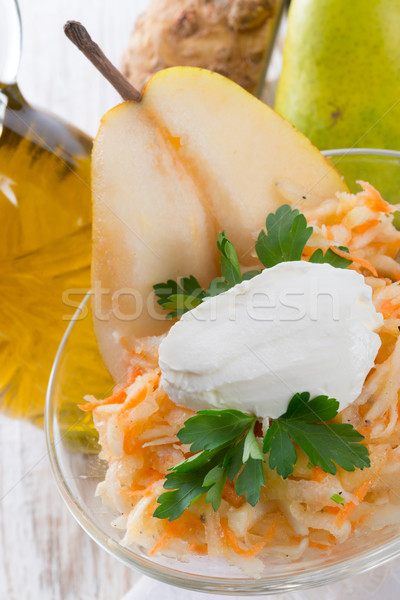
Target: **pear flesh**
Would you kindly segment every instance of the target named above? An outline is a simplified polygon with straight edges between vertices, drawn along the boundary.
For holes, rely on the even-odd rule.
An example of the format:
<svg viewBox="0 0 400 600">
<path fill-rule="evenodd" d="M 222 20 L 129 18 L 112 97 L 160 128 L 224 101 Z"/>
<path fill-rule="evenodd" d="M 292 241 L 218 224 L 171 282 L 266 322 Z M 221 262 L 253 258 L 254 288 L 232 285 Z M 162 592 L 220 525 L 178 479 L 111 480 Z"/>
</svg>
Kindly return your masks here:
<svg viewBox="0 0 400 600">
<path fill-rule="evenodd" d="M 93 307 L 95 331 L 106 366 L 117 381 L 124 377 L 126 354 L 124 347 L 131 347 L 135 339 L 164 333 L 170 324 L 157 306 L 152 290 L 153 284 L 194 274 L 206 288 L 211 279 L 219 275 L 216 241 L 218 232 L 224 230 L 237 249 L 240 261 L 244 266 L 258 264 L 252 252 L 256 235 L 264 226 L 266 216 L 284 202 L 279 190 L 289 182 L 295 187 L 294 204 L 303 211 L 347 188 L 333 167 L 306 138 L 272 110 L 226 78 L 205 70 L 187 67 L 177 67 L 157 73 L 146 86 L 141 103 L 124 103 L 110 111 L 103 119 L 94 146 L 92 158 L 93 211 L 93 248 L 92 271 Z"/>
<path fill-rule="evenodd" d="M 125 103 L 110 111 L 104 118 L 95 143 L 92 160 L 93 218 L 92 288 L 95 331 L 105 363 L 116 381 L 124 377 L 124 351 L 120 339 L 129 343 L 137 337 L 160 335 L 168 329 L 170 323 L 165 320 L 165 312 L 158 307 L 152 294 L 153 284 L 193 273 L 204 286 L 217 274 L 215 235 L 195 183 L 176 156 L 176 150 L 166 131 L 153 121 L 151 114 L 141 104 Z"/>
</svg>

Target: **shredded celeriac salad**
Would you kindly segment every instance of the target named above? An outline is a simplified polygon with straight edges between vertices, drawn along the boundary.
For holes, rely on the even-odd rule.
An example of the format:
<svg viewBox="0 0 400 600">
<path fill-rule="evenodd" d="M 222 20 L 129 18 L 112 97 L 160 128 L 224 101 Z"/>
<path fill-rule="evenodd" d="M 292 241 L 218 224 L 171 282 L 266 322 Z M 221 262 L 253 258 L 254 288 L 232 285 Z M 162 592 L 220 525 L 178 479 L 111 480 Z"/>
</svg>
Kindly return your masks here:
<svg viewBox="0 0 400 600">
<path fill-rule="evenodd" d="M 161 338 L 146 338 L 138 342 L 132 355 L 128 381 L 116 388 L 112 396 L 101 401 L 89 396 L 82 410 L 91 410 L 100 436 L 101 456 L 108 464 L 105 480 L 99 484 L 97 491 L 104 503 L 121 514 L 115 524 L 125 531 L 124 545 L 139 544 L 152 556 L 158 552 L 179 559 L 191 554 L 223 557 L 232 564 L 242 564 L 244 559 L 255 561 L 266 553 L 298 559 L 308 550 L 327 553 L 365 528 L 378 530 L 400 521 L 400 485 L 397 493 L 395 482 L 400 476 L 400 428 L 398 394 L 400 387 L 400 266 L 396 259 L 400 246 L 400 232 L 393 226 L 393 214 L 397 207 L 388 204 L 370 184 L 359 182 L 364 190 L 357 194 L 341 193 L 304 214 L 314 229 L 302 256 L 306 261 L 316 248 L 333 248 L 335 252 L 353 260 L 351 267 L 361 273 L 372 288 L 374 305 L 385 319 L 379 334 L 382 344 L 374 365 L 357 400 L 338 415 L 336 422 L 350 423 L 363 435 L 370 454 L 371 468 L 349 472 L 339 468 L 336 475 L 328 474 L 310 464 L 305 454 L 299 451 L 293 475 L 284 480 L 264 462 L 266 485 L 262 489 L 260 502 L 253 507 L 237 495 L 231 482 L 225 484 L 221 506 L 216 513 L 201 497 L 175 521 L 161 520 L 153 517 L 168 469 L 180 463 L 191 455 L 188 446 L 181 443 L 176 435 L 193 412 L 172 402 L 160 385 L 160 371 L 158 363 L 158 348 Z M 349 254 L 340 250 L 341 245 L 349 248 Z"/>
</svg>

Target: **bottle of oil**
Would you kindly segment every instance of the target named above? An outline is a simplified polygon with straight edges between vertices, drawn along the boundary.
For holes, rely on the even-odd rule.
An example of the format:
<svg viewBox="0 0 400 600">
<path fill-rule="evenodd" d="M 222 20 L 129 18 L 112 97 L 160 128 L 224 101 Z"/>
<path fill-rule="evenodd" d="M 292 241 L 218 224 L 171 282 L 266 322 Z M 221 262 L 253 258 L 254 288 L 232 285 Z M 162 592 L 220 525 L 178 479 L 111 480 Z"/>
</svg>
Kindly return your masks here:
<svg viewBox="0 0 400 600">
<path fill-rule="evenodd" d="M 0 0 L 0 410 L 12 416 L 28 418 L 39 424 L 43 418 L 45 393 L 52 363 L 63 333 L 78 301 L 89 287 L 90 244 L 91 236 L 91 212 L 89 162 L 91 141 L 87 136 L 54 117 L 34 109 L 25 101 L 15 81 L 19 60 L 21 33 L 18 6 L 15 0 Z"/>
</svg>

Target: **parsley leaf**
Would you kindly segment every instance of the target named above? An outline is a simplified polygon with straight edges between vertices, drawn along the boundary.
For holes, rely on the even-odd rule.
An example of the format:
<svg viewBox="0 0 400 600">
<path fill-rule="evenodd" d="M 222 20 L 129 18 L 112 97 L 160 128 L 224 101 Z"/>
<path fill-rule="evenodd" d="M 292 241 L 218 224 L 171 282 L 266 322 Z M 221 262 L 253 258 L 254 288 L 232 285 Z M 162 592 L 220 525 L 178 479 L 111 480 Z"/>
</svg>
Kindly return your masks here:
<svg viewBox="0 0 400 600">
<path fill-rule="evenodd" d="M 255 246 L 257 254 L 262 264 L 267 268 L 272 267 L 279 263 L 287 261 L 297 261 L 301 260 L 304 248 L 313 231 L 313 227 L 308 227 L 306 219 L 297 209 L 293 209 L 288 205 L 283 205 L 277 209 L 276 213 L 272 213 L 267 216 L 266 223 L 267 234 L 263 229 L 260 233 L 256 242 Z"/>
<path fill-rule="evenodd" d="M 173 467 L 174 472 L 181 473 L 187 473 L 201 468 L 207 465 L 210 465 L 210 461 L 214 458 L 218 451 L 206 451 L 204 450 L 192 456 L 181 463 Z"/>
<path fill-rule="evenodd" d="M 224 487 L 228 478 L 231 482 L 238 476 L 234 487 L 238 495 L 244 495 L 249 503 L 255 505 L 260 497 L 260 487 L 266 483 L 263 468 L 264 456 L 253 432 L 257 417 L 247 415 L 239 411 L 229 409 L 220 411 L 216 410 L 201 411 L 186 421 L 183 428 L 177 434 L 181 442 L 191 445 L 190 451 L 198 453 L 172 468 L 166 476 L 164 487 L 167 491 L 158 498 L 159 505 L 154 513 L 155 517 L 173 520 L 179 517 L 191 504 L 204 494 L 206 503 L 211 503 L 214 510 L 218 510 L 221 502 Z"/>
<path fill-rule="evenodd" d="M 338 465 L 347 471 L 354 471 L 356 467 L 362 469 L 370 466 L 369 453 L 367 448 L 360 442 L 365 438 L 350 424 L 340 424 L 323 422 L 333 419 L 338 412 L 339 404 L 336 400 L 323 396 L 319 396 L 311 400 L 308 393 L 295 394 L 291 400 L 286 413 L 274 421 L 264 437 L 263 452 L 270 452 L 269 461 L 270 468 L 277 470 L 278 474 L 285 478 L 292 474 L 297 455 L 294 443 L 303 450 L 313 465 L 321 467 L 323 471 L 327 473 L 336 474 Z"/>
<path fill-rule="evenodd" d="M 227 476 L 226 469 L 219 465 L 208 472 L 204 479 L 203 486 L 207 487 L 211 486 L 206 496 L 206 502 L 212 504 L 214 511 L 217 511 L 220 505 L 223 491 L 226 482 Z"/>
<path fill-rule="evenodd" d="M 153 286 L 156 295 L 159 299 L 157 301 L 160 306 L 167 310 L 173 310 L 167 316 L 168 320 L 181 315 L 199 305 L 205 297 L 206 293 L 200 285 L 198 281 L 194 276 L 181 278 L 179 284 L 173 280 L 169 280 L 165 283 L 160 283 Z"/>
<path fill-rule="evenodd" d="M 308 262 L 321 264 L 325 263 L 337 268 L 346 268 L 352 264 L 352 261 L 340 256 L 334 252 L 331 248 L 328 248 L 324 255 L 322 249 L 316 249 L 310 258 Z M 339 249 L 345 252 L 349 252 L 348 248 L 340 246 Z"/>
<path fill-rule="evenodd" d="M 206 410 L 200 411 L 194 416 L 190 418 L 184 423 L 184 427 L 178 432 L 177 436 L 182 443 L 191 444 L 190 451 L 197 452 L 200 450 L 212 450 L 234 441 L 242 435 L 256 419 L 252 416 L 248 415 L 236 410 L 226 409 L 228 410 Z"/>
<path fill-rule="evenodd" d="M 158 501 L 159 505 L 153 514 L 154 517 L 161 519 L 167 518 L 172 521 L 176 519 L 194 502 L 204 494 L 208 490 L 203 486 L 203 482 L 206 472 L 194 472 L 182 474 L 178 473 L 168 474 L 164 486 L 165 489 L 172 489 L 175 491 L 169 491 L 164 493 L 159 496 Z"/>
<path fill-rule="evenodd" d="M 221 264 L 221 271 L 222 277 L 230 287 L 242 282 L 242 277 L 239 262 L 236 251 L 232 243 L 228 240 L 224 231 L 218 235 L 217 246 L 221 254 L 220 260 Z"/>
<path fill-rule="evenodd" d="M 310 424 L 291 422 L 287 427 L 288 433 L 292 440 L 303 450 L 314 465 L 319 465 L 325 473 L 336 474 L 338 465 L 347 471 L 354 471 L 356 467 L 361 469 L 370 466 L 368 455 L 368 449 L 363 445 L 359 443 L 364 439 L 350 424 L 329 424 L 325 423 L 317 424 Z"/>
<path fill-rule="evenodd" d="M 167 518 L 172 521 L 176 519 L 194 502 L 203 495 L 207 494 L 206 501 L 211 502 L 214 510 L 218 509 L 222 496 L 225 479 L 222 484 L 225 474 L 217 471 L 223 462 L 226 451 L 224 449 L 217 451 L 203 451 L 172 468 L 166 476 L 166 480 L 164 484 L 164 489 L 171 490 L 160 495 L 158 499 L 159 505 L 152 516 L 162 519 Z"/>
<path fill-rule="evenodd" d="M 249 280 L 258 275 L 262 273 L 262 270 L 251 270 L 253 271 L 248 271 L 242 274 L 243 281 Z"/>
<path fill-rule="evenodd" d="M 244 467 L 240 473 L 235 485 L 235 490 L 238 496 L 240 496 L 244 494 L 247 501 L 250 505 L 255 506 L 260 499 L 260 492 L 261 486 L 265 485 L 265 476 L 262 461 L 251 458 L 245 463 Z"/>
<path fill-rule="evenodd" d="M 269 463 L 270 469 L 276 469 L 279 475 L 284 478 L 287 478 L 293 471 L 294 466 L 297 460 L 297 453 L 295 447 L 285 429 L 283 424 L 280 423 L 279 420 L 273 421 L 264 438 L 263 449 L 266 454 L 270 450 Z"/>
<path fill-rule="evenodd" d="M 310 394 L 306 392 L 294 394 L 289 404 L 286 413 L 281 417 L 300 420 L 309 423 L 321 422 L 331 420 L 337 415 L 339 407 L 339 402 L 335 399 L 322 395 L 316 397 L 310 400 Z"/>
<path fill-rule="evenodd" d="M 212 280 L 207 290 L 203 289 L 197 279 L 193 276 L 181 278 L 179 283 L 169 279 L 166 283 L 155 284 L 153 287 L 158 303 L 163 309 L 173 311 L 167 314 L 167 320 L 180 316 L 196 307 L 204 300 L 208 297 L 213 297 L 229 289 L 238 283 L 242 282 L 242 277 L 239 263 L 235 248 L 226 236 L 225 231 L 218 235 L 217 246 L 221 254 L 220 260 L 222 277 L 216 278 Z M 259 273 L 259 271 L 247 272 L 245 278 L 250 279 Z"/>
<path fill-rule="evenodd" d="M 263 454 L 257 441 L 254 432 L 255 421 L 253 420 L 252 426 L 250 428 L 246 436 L 244 441 L 243 456 L 243 463 L 245 463 L 251 458 L 257 460 L 263 460 Z"/>
<path fill-rule="evenodd" d="M 211 281 L 211 282 L 206 292 L 206 297 L 214 297 L 218 295 L 223 292 L 227 291 L 231 287 L 221 278 L 216 278 Z"/>
<path fill-rule="evenodd" d="M 266 225 L 267 233 L 261 230 L 256 245 L 256 251 L 259 258 L 263 265 L 268 268 L 285 261 L 296 261 L 301 260 L 304 248 L 313 231 L 313 227 L 308 227 L 306 219 L 297 209 L 293 209 L 288 205 L 283 205 L 276 212 L 269 215 L 266 220 Z M 346 268 L 353 262 L 338 255 L 329 247 L 325 253 L 320 249 L 315 250 L 309 261 L 312 263 L 326 263 L 338 268 Z M 348 248 L 344 247 L 338 249 L 348 252 Z"/>
</svg>

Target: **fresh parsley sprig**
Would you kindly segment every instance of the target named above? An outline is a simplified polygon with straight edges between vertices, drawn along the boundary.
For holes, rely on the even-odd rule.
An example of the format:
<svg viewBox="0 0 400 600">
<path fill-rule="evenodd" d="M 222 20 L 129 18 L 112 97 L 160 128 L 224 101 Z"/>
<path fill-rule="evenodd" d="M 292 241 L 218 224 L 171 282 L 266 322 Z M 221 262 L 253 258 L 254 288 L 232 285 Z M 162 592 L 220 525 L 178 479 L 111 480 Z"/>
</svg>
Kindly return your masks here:
<svg viewBox="0 0 400 600">
<path fill-rule="evenodd" d="M 198 281 L 194 276 L 182 278 L 179 284 L 173 280 L 169 280 L 165 283 L 160 283 L 153 286 L 155 292 L 158 297 L 158 303 L 166 310 L 172 310 L 165 318 L 171 319 L 181 315 L 199 305 L 206 296 L 206 293 L 200 285 Z"/>
<path fill-rule="evenodd" d="M 308 262 L 314 263 L 323 264 L 321 263 L 329 264 L 334 267 L 339 268 L 346 268 L 352 264 L 352 260 L 342 257 L 337 254 L 330 248 L 328 248 L 324 255 L 322 249 L 316 249 L 310 258 Z M 349 249 L 344 246 L 339 246 L 339 250 L 349 253 Z"/>
<path fill-rule="evenodd" d="M 179 283 L 169 279 L 166 283 L 160 283 L 153 286 L 160 305 L 166 310 L 171 311 L 166 315 L 167 320 L 178 317 L 199 305 L 207 298 L 216 296 L 244 280 L 248 280 L 261 273 L 260 269 L 242 273 L 236 251 L 233 245 L 226 236 L 225 231 L 218 235 L 217 246 L 220 252 L 221 276 L 212 280 L 208 288 L 204 289 L 194 276 L 181 278 Z M 276 212 L 268 215 L 266 221 L 266 231 L 262 230 L 259 235 L 255 245 L 257 256 L 264 267 L 269 268 L 283 262 L 301 260 L 304 249 L 313 231 L 312 227 L 307 225 L 306 217 L 296 209 L 292 209 L 289 205 L 282 205 Z M 320 249 L 316 249 L 308 261 L 314 263 L 326 263 L 338 268 L 346 268 L 353 262 L 338 255 L 329 247 L 325 253 Z M 347 247 L 340 247 L 340 250 L 348 251 Z"/>
<path fill-rule="evenodd" d="M 222 277 L 227 286 L 233 286 L 242 282 L 242 277 L 239 262 L 236 251 L 232 243 L 227 239 L 225 231 L 219 234 L 217 242 L 217 247 L 221 254 L 220 260 Z"/>
<path fill-rule="evenodd" d="M 334 399 L 323 396 L 316 397 L 310 400 L 310 393 L 304 392 L 293 395 L 287 410 L 281 417 L 273 421 L 264 438 L 263 449 L 265 453 L 269 452 L 269 464 L 272 469 L 276 469 L 279 475 L 285 478 L 289 477 L 293 472 L 297 457 L 296 444 L 306 454 L 310 462 L 315 466 L 320 466 L 325 473 L 336 474 L 338 465 L 347 471 L 354 471 L 356 467 L 362 469 L 370 466 L 369 453 L 367 447 L 360 443 L 365 438 L 350 424 L 329 423 L 338 413 L 339 403 Z"/>
<path fill-rule="evenodd" d="M 191 445 L 190 450 L 196 453 L 184 462 L 172 468 L 166 476 L 164 487 L 167 491 L 158 498 L 159 505 L 153 516 L 163 519 L 175 520 L 198 498 L 205 495 L 205 501 L 212 504 L 214 511 L 219 509 L 226 480 L 233 481 L 236 477 L 235 490 L 239 496 L 244 495 L 249 503 L 254 506 L 260 500 L 260 489 L 265 483 L 264 470 L 262 466 L 264 456 L 254 434 L 256 418 L 238 411 L 237 410 L 202 410 L 186 421 L 183 428 L 177 434 L 182 443 Z"/>
<path fill-rule="evenodd" d="M 292 209 L 289 205 L 281 205 L 276 212 L 268 215 L 266 221 L 266 231 L 262 230 L 259 235 L 255 247 L 257 255 L 261 262 L 266 268 L 270 268 L 282 262 L 295 261 L 301 260 L 304 249 L 309 239 L 313 232 L 313 227 L 307 225 L 306 217 L 296 209 Z M 315 250 L 308 262 L 317 263 L 325 263 L 338 268 L 346 268 L 353 262 L 339 256 L 330 248 L 325 253 L 320 249 Z M 346 247 L 340 247 L 341 250 L 349 252 Z"/>
<path fill-rule="evenodd" d="M 347 471 L 370 466 L 368 449 L 361 443 L 364 438 L 351 424 L 329 423 L 338 413 L 339 403 L 334 399 L 321 395 L 310 400 L 310 394 L 303 392 L 293 396 L 285 413 L 277 419 L 273 420 L 264 438 L 262 451 L 254 433 L 257 418 L 235 410 L 204 410 L 187 420 L 177 435 L 181 443 L 190 444 L 190 451 L 196 454 L 169 470 L 164 486 L 167 491 L 158 498 L 159 505 L 154 514 L 156 518 L 175 520 L 197 499 L 205 494 L 205 501 L 211 504 L 215 511 L 219 509 L 226 480 L 235 481 L 235 490 L 238 496 L 244 495 L 247 502 L 253 506 L 259 501 L 261 489 L 265 484 L 264 464 L 265 458 L 263 453 L 269 453 L 269 466 L 285 479 L 292 474 L 297 460 L 297 447 L 304 451 L 313 466 L 320 466 L 324 472 L 335 474 L 338 465 Z"/>
<path fill-rule="evenodd" d="M 250 271 L 242 275 L 236 251 L 233 245 L 226 236 L 225 231 L 218 235 L 217 246 L 221 254 L 220 260 L 221 266 L 221 277 L 213 279 L 206 291 L 194 276 L 181 278 L 179 284 L 173 280 L 169 280 L 165 283 L 160 283 L 153 286 L 155 293 L 158 298 L 157 302 L 164 310 L 171 310 L 165 318 L 170 319 L 180 316 L 199 305 L 204 299 L 218 295 L 246 279 L 247 280 L 259 274 L 262 271 Z"/>
<path fill-rule="evenodd" d="M 262 264 L 267 268 L 272 267 L 282 262 L 291 261 L 297 261 L 301 260 L 304 248 L 313 231 L 312 227 L 307 226 L 307 222 L 305 216 L 296 209 L 291 209 L 290 205 L 282 205 L 276 212 L 268 215 L 266 219 L 266 231 L 262 230 L 259 235 L 255 245 L 256 252 Z"/>
</svg>

